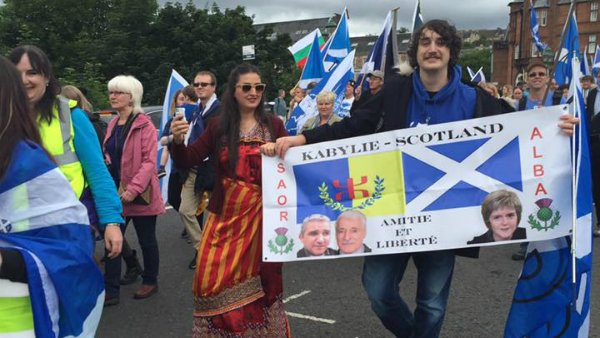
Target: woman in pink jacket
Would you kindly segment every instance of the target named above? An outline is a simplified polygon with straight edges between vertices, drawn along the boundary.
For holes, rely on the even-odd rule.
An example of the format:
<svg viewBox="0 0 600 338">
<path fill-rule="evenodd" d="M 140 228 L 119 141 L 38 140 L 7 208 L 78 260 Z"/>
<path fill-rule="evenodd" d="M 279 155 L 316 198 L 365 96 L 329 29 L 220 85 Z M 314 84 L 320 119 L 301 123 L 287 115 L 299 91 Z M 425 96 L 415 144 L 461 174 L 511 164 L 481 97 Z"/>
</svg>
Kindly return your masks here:
<svg viewBox="0 0 600 338">
<path fill-rule="evenodd" d="M 126 220 L 123 233 L 129 221 L 132 220 L 141 246 L 144 264 L 144 270 L 142 274 L 142 285 L 134 294 L 134 299 L 143 299 L 149 297 L 158 291 L 157 281 L 159 261 L 159 251 L 155 233 L 157 216 L 165 212 L 157 174 L 157 132 L 150 119 L 142 112 L 141 105 L 143 86 L 135 77 L 119 75 L 108 82 L 110 104 L 119 114 L 109 123 L 103 147 L 109 169 L 119 191 L 120 198 L 123 204 L 123 215 Z M 107 260 L 105 265 L 106 293 L 105 306 L 119 303 L 119 281 L 121 269 L 121 256 Z"/>
</svg>

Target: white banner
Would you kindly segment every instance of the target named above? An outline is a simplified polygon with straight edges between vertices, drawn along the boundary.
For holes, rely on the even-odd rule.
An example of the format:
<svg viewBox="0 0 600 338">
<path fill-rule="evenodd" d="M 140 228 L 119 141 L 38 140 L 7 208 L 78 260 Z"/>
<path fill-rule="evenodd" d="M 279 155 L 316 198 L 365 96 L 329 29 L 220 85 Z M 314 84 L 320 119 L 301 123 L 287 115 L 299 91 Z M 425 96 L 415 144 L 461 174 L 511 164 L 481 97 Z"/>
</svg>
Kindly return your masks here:
<svg viewBox="0 0 600 338">
<path fill-rule="evenodd" d="M 572 194 L 569 138 L 557 127 L 559 117 L 566 109 L 565 105 L 484 118 L 399 130 L 293 148 L 288 151 L 285 160 L 263 156 L 263 261 L 285 261 L 411 252 L 545 240 L 567 235 L 572 227 Z"/>
</svg>

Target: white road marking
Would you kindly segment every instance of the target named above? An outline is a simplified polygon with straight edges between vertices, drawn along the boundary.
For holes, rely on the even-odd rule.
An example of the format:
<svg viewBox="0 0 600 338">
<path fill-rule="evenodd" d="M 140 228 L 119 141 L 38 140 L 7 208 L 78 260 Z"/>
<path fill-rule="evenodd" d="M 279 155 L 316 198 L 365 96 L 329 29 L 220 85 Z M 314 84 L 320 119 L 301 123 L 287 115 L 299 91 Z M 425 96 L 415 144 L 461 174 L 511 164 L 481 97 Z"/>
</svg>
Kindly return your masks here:
<svg viewBox="0 0 600 338">
<path fill-rule="evenodd" d="M 165 207 L 166 210 L 173 209 L 173 206 L 169 206 L 171 205 Z"/>
<path fill-rule="evenodd" d="M 336 322 L 335 320 L 320 318 L 313 316 L 305 315 L 292 312 L 286 311 L 286 314 L 291 317 L 299 318 L 304 319 L 332 324 Z M 309 290 L 305 290 L 297 294 L 293 295 L 292 295 L 283 300 L 283 303 L 286 303 L 290 301 L 301 297 L 312 292 Z"/>
<path fill-rule="evenodd" d="M 336 322 L 335 320 L 319 318 L 317 317 L 299 314 L 291 312 L 286 311 L 286 314 L 291 317 L 301 318 L 302 319 L 306 319 L 314 321 L 322 322 L 330 324 L 334 324 Z"/>
<path fill-rule="evenodd" d="M 310 290 L 305 290 L 298 294 L 292 295 L 283 300 L 283 303 L 286 303 L 290 301 L 291 300 L 293 300 L 303 296 L 311 292 Z"/>
</svg>

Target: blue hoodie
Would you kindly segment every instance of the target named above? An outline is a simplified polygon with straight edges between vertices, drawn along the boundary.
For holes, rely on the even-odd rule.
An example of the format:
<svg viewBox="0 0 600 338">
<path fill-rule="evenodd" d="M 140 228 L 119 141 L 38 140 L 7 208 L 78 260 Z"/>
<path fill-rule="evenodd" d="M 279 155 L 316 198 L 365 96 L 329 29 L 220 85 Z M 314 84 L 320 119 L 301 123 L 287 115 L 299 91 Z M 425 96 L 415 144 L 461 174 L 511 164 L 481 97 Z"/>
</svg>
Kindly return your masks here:
<svg viewBox="0 0 600 338">
<path fill-rule="evenodd" d="M 426 90 L 418 74 L 418 68 L 412 76 L 413 86 L 413 94 L 409 101 L 408 112 L 407 127 L 414 127 L 420 124 L 430 124 L 428 125 L 471 119 L 475 116 L 476 94 L 475 89 L 466 85 L 461 82 L 462 72 L 460 66 L 456 65 L 451 71 L 449 81 L 441 90 L 432 96 Z"/>
</svg>

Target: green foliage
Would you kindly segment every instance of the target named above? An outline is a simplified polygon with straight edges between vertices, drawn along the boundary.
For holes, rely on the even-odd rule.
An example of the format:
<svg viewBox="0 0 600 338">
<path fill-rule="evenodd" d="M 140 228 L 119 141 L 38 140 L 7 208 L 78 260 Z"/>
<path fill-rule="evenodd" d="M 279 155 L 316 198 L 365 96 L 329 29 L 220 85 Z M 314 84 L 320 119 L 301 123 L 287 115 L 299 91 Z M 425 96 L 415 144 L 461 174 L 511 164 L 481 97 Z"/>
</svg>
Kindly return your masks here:
<svg viewBox="0 0 600 338">
<path fill-rule="evenodd" d="M 107 107 L 106 82 L 118 74 L 129 74 L 137 77 L 144 86 L 144 104 L 161 104 L 171 69 L 176 69 L 191 83 L 196 72 L 202 70 L 210 70 L 216 73 L 219 93 L 223 90 L 228 74 L 234 66 L 242 62 L 242 46 L 254 44 L 256 49 L 256 60 L 251 61 L 263 72 L 263 82 L 267 83 L 267 98 L 274 98 L 278 88 L 290 89 L 300 76 L 287 49 L 291 42 L 288 35 L 272 37 L 272 30 L 266 29 L 257 33 L 253 26 L 253 18 L 247 15 L 243 7 L 222 10 L 216 5 L 197 8 L 191 0 L 186 5 L 169 3 L 160 9 L 156 0 L 131 0 L 127 1 L 109 0 L 4 0 L 5 6 L 0 7 L 0 52 L 5 55 L 13 48 L 21 44 L 35 44 L 44 50 L 52 61 L 55 73 L 62 83 L 84 87 L 89 91 L 90 101 L 98 108 Z"/>
</svg>

